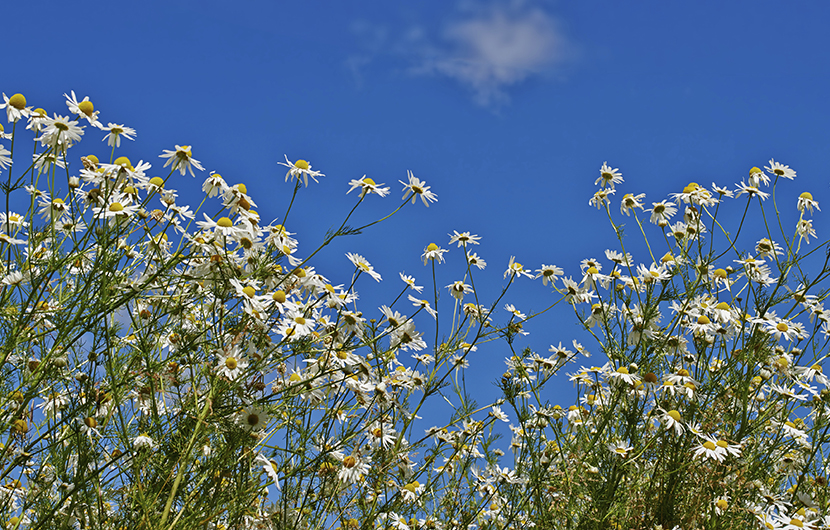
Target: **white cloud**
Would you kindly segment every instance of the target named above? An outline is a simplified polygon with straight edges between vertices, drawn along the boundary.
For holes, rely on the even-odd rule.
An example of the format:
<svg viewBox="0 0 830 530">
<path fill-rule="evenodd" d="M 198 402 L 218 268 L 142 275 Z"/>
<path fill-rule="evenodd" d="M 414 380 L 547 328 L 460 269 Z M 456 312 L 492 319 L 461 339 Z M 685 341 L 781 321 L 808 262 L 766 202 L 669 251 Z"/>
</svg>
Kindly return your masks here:
<svg viewBox="0 0 830 530">
<path fill-rule="evenodd" d="M 422 59 L 415 72 L 439 74 L 454 79 L 472 90 L 476 101 L 484 106 L 497 105 L 508 100 L 507 89 L 533 76 L 546 72 L 565 56 L 565 41 L 552 18 L 539 9 L 502 8 L 476 12 L 467 18 L 447 24 L 444 29 L 442 45 L 428 45 L 423 42 L 420 51 Z"/>
</svg>

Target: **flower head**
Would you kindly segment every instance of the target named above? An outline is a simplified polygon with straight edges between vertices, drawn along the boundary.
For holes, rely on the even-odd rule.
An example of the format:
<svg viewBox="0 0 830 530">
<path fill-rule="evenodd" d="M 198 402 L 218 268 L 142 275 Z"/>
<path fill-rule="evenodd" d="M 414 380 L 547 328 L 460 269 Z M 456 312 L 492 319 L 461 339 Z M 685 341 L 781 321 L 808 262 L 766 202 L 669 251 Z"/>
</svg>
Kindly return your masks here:
<svg viewBox="0 0 830 530">
<path fill-rule="evenodd" d="M 311 170 L 311 165 L 308 161 L 300 159 L 292 163 L 284 154 L 286 162 L 279 162 L 279 164 L 288 168 L 288 172 L 286 174 L 286 182 L 295 178 L 299 181 L 301 179 L 303 180 L 306 187 L 308 186 L 308 179 L 309 177 L 316 182 L 318 182 L 316 177 L 325 175 L 318 171 Z"/>
<path fill-rule="evenodd" d="M 204 169 L 199 161 L 192 158 L 191 146 L 182 146 L 176 145 L 176 151 L 165 150 L 159 157 L 168 159 L 163 168 L 172 164 L 171 171 L 179 170 L 182 175 L 185 175 L 186 171 L 190 172 L 191 176 L 195 177 L 193 170 L 193 166 L 200 171 Z"/>
<path fill-rule="evenodd" d="M 398 181 L 404 185 L 404 199 L 407 199 L 411 195 L 411 202 L 414 204 L 417 198 L 420 197 L 425 206 L 429 207 L 429 202 L 437 202 L 437 196 L 434 192 L 430 191 L 430 186 L 426 186 L 424 182 L 414 176 L 412 172 L 408 170 L 407 173 L 409 183 Z"/>
<path fill-rule="evenodd" d="M 608 187 L 609 188 L 614 189 L 615 185 L 624 181 L 621 174 L 617 168 L 612 168 L 604 162 L 600 170 L 600 177 L 595 182 L 595 184 L 600 184 L 604 188 Z"/>
</svg>

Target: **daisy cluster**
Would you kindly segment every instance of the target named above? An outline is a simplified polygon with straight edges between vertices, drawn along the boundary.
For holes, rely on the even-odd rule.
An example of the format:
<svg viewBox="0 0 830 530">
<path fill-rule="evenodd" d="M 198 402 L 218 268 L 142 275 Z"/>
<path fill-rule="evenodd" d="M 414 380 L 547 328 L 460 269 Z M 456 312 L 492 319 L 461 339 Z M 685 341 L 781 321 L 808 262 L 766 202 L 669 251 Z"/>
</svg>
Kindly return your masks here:
<svg viewBox="0 0 830 530">
<path fill-rule="evenodd" d="M 135 129 L 110 122 L 105 127 L 91 100 L 66 96 L 67 116 L 31 107 L 22 94 L 2 95 L 8 126 L 0 126 L 0 175 L 8 205 L 0 214 L 0 327 L 2 370 L 0 398 L 0 526 L 7 528 L 368 528 L 424 529 L 625 528 L 820 528 L 829 526 L 826 457 L 830 393 L 823 366 L 830 329 L 830 311 L 824 309 L 830 266 L 816 248 L 812 216 L 820 207 L 808 191 L 793 199 L 799 220 L 787 235 L 777 183 L 797 177 L 794 170 L 773 160 L 731 189 L 694 183 L 647 209 L 644 193 L 622 195 L 619 216 L 645 236 L 641 244 L 624 239 L 611 200 L 624 181 L 620 170 L 603 163 L 591 205 L 605 211 L 620 244 L 601 259 L 585 258 L 574 275 L 551 263 L 528 268 L 513 256 L 495 277 L 503 286 L 493 301 L 478 292 L 488 263 L 475 252 L 481 237 L 453 230 L 445 247 L 429 242 L 419 256 L 433 279 L 428 288 L 403 271 L 395 275 L 389 304 L 367 308 L 356 290 L 390 284 L 365 255 L 349 252 L 324 275 L 313 258 L 336 237 L 358 234 L 377 222 L 351 228 L 350 214 L 316 246 L 304 247 L 291 229 L 291 207 L 310 184 L 331 181 L 307 160 L 284 157 L 273 164 L 287 190 L 283 215 L 266 224 L 248 187 L 204 168 L 189 144 L 161 152 L 160 174 L 150 162 L 117 155 L 123 141 L 136 139 Z M 579 333 L 539 353 L 523 345 L 531 319 L 542 319 L 547 310 L 526 311 L 508 300 L 513 284 L 532 281 L 575 316 Z M 491 400 L 479 405 L 467 394 L 465 375 L 486 349 L 508 352 Z M 349 181 L 346 194 L 355 206 L 392 195 L 392 188 L 365 175 Z M 395 210 L 438 200 L 428 184 L 407 171 Z M 568 366 L 577 401 L 565 406 L 550 403 L 548 388 Z M 199 207 L 184 205 L 175 180 L 199 176 Z M 747 209 L 739 226 L 726 229 L 723 217 L 729 200 Z M 449 284 L 437 284 L 437 267 L 452 268 L 454 255 L 462 267 Z M 592 367 L 569 368 L 589 355 L 584 342 L 602 358 Z M 98 154 L 77 147 L 91 134 L 99 134 Z M 440 408 L 449 405 L 447 420 L 425 428 Z"/>
</svg>

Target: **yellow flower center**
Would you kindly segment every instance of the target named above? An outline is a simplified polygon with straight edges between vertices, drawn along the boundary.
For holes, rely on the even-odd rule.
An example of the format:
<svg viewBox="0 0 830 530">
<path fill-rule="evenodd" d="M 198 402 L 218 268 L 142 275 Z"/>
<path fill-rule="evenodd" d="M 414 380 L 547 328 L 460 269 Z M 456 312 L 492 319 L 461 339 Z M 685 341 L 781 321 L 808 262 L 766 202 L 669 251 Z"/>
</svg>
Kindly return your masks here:
<svg viewBox="0 0 830 530">
<path fill-rule="evenodd" d="M 363 181 L 366 184 L 372 186 L 376 186 L 376 184 L 374 180 L 370 178 L 364 178 Z"/>
<path fill-rule="evenodd" d="M 729 305 L 725 302 L 721 302 L 715 306 L 715 309 L 722 310 L 728 310 L 730 309 Z"/>
<path fill-rule="evenodd" d="M 598 274 L 599 270 L 595 267 L 592 266 L 587 269 L 587 274 L 594 275 L 594 274 Z"/>
<path fill-rule="evenodd" d="M 681 420 L 681 416 L 679 412 L 678 411 L 673 409 L 667 412 L 667 415 L 673 419 L 675 421 L 679 421 Z"/>
<path fill-rule="evenodd" d="M 79 103 L 78 106 L 79 110 L 88 116 L 92 116 L 94 112 L 94 104 L 90 101 L 86 100 Z"/>
<path fill-rule="evenodd" d="M 244 294 L 250 298 L 253 298 L 255 294 L 255 289 L 251 286 L 247 286 L 242 289 L 242 290 Z"/>
<path fill-rule="evenodd" d="M 294 318 L 294 322 L 300 325 L 304 325 L 306 324 L 306 320 L 305 318 L 301 316 L 298 316 Z"/>
<path fill-rule="evenodd" d="M 114 165 L 118 165 L 130 170 L 134 169 L 128 157 L 123 156 L 115 159 L 114 164 Z M 97 160 L 96 158 L 96 162 L 97 164 Z"/>
<path fill-rule="evenodd" d="M 285 303 L 286 299 L 286 293 L 282 290 L 278 290 L 272 295 L 272 299 L 280 304 Z"/>
<path fill-rule="evenodd" d="M 781 332 L 787 332 L 789 328 L 787 324 L 783 322 L 780 323 L 776 325 L 776 329 Z"/>
<path fill-rule="evenodd" d="M 245 184 L 244 183 L 240 183 L 235 186 L 238 191 L 244 194 L 247 194 L 247 188 Z"/>
<path fill-rule="evenodd" d="M 352 468 L 357 464 L 357 460 L 354 456 L 348 455 L 350 456 L 346 456 L 343 460 L 343 466 L 346 468 Z"/>
<path fill-rule="evenodd" d="M 229 370 L 233 370 L 237 368 L 238 364 L 237 358 L 230 356 L 225 359 L 225 365 Z"/>
<path fill-rule="evenodd" d="M 710 319 L 705 315 L 698 316 L 697 323 L 702 325 L 706 325 L 711 323 Z"/>
<path fill-rule="evenodd" d="M 430 243 L 427 247 L 427 251 L 430 252 L 432 252 L 438 250 L 439 247 L 434 243 Z"/>
<path fill-rule="evenodd" d="M 803 528 L 803 523 L 800 519 L 794 518 L 789 521 L 789 525 L 794 526 L 799 528 Z"/>
<path fill-rule="evenodd" d="M 160 188 L 162 188 L 164 184 L 164 180 L 157 176 L 152 178 L 151 178 L 149 182 L 150 184 Z"/>
<path fill-rule="evenodd" d="M 681 369 L 677 371 L 677 375 L 681 376 L 682 377 L 689 377 L 690 375 L 690 373 L 685 368 L 681 368 Z"/>
<path fill-rule="evenodd" d="M 695 182 L 691 182 L 683 189 L 683 193 L 688 194 L 693 192 L 699 189 L 701 187 Z"/>
<path fill-rule="evenodd" d="M 813 196 L 808 192 L 804 192 L 800 194 L 799 198 L 801 199 L 805 199 L 811 201 L 813 200 Z"/>
<path fill-rule="evenodd" d="M 26 98 L 22 94 L 18 93 L 9 98 L 9 105 L 13 107 L 18 110 L 23 110 L 26 105 Z"/>
<path fill-rule="evenodd" d="M 302 170 L 308 170 L 310 167 L 309 163 L 305 160 L 300 159 L 302 160 L 297 160 L 294 164 L 295 167 Z"/>
<path fill-rule="evenodd" d="M 68 125 L 59 121 L 55 121 L 57 122 L 54 122 L 54 127 L 59 130 L 62 131 L 66 131 L 69 129 Z"/>
<path fill-rule="evenodd" d="M 230 228 L 233 226 L 233 222 L 227 217 L 221 217 L 217 222 L 217 226 L 224 228 Z"/>
<path fill-rule="evenodd" d="M 727 448 L 729 443 L 724 440 L 718 440 L 716 445 L 722 448 Z"/>
<path fill-rule="evenodd" d="M 762 173 L 762 171 L 760 168 L 756 167 L 752 167 L 749 171 L 750 176 L 753 176 L 751 175 Z"/>
<path fill-rule="evenodd" d="M 124 206 L 121 203 L 117 202 L 113 202 L 113 203 L 109 205 L 109 211 L 114 212 L 119 212 L 124 210 Z"/>
<path fill-rule="evenodd" d="M 716 449 L 716 444 L 710 441 L 706 441 L 702 446 L 711 451 Z"/>
<path fill-rule="evenodd" d="M 84 417 L 84 422 L 87 427 L 93 429 L 97 427 L 97 421 L 95 418 L 91 417 L 86 417 L 85 419 Z"/>
<path fill-rule="evenodd" d="M 627 367 L 620 367 L 617 369 L 617 373 L 624 374 L 629 374 L 629 369 L 628 371 Z"/>
<path fill-rule="evenodd" d="M 719 499 L 716 501 L 716 505 L 719 509 L 724 510 L 728 507 L 728 502 L 724 499 Z"/>
<path fill-rule="evenodd" d="M 410 483 L 409 483 L 404 486 L 404 490 L 405 489 L 415 494 L 417 490 L 420 486 L 419 482 L 415 481 L 414 481 Z"/>
</svg>

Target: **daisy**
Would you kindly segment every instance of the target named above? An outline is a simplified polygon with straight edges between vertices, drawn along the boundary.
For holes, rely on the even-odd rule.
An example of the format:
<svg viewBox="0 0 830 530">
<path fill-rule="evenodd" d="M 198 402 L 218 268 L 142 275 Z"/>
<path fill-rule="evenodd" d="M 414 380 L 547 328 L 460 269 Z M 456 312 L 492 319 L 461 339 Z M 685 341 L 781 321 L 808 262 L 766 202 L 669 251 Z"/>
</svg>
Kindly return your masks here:
<svg viewBox="0 0 830 530">
<path fill-rule="evenodd" d="M 368 458 L 363 458 L 359 453 L 350 455 L 344 457 L 341 462 L 341 467 L 338 473 L 338 479 L 342 482 L 349 484 L 354 484 L 362 480 L 369 470 L 369 462 Z"/>
<path fill-rule="evenodd" d="M 715 439 L 704 435 L 702 437 L 705 441 L 693 449 L 694 456 L 697 458 L 706 458 L 718 461 L 722 463 L 727 455 L 727 451 L 722 447 L 720 447 Z"/>
<path fill-rule="evenodd" d="M 368 261 L 360 255 L 351 253 L 346 253 L 346 256 L 353 264 L 359 271 L 364 272 L 368 274 L 379 283 L 381 280 L 381 275 L 377 272 L 376 272 Z"/>
<path fill-rule="evenodd" d="M 667 411 L 660 409 L 662 413 L 659 417 L 660 422 L 662 423 L 667 431 L 674 431 L 675 435 L 679 436 L 683 434 L 684 430 L 681 413 L 674 409 Z"/>
<path fill-rule="evenodd" d="M 797 208 L 802 214 L 806 209 L 811 215 L 813 212 L 813 208 L 814 208 L 820 211 L 820 209 L 817 202 L 813 200 L 812 194 L 808 192 L 804 192 L 798 197 Z"/>
<path fill-rule="evenodd" d="M 89 100 L 89 96 L 87 96 L 79 103 L 73 90 L 70 95 L 64 94 L 67 99 L 66 103 L 70 111 L 78 116 L 87 120 L 90 125 L 101 128 L 101 124 L 98 120 L 98 115 L 101 111 L 95 111 L 93 103 Z"/>
<path fill-rule="evenodd" d="M 454 230 L 449 242 L 450 246 L 454 243 L 458 243 L 459 248 L 463 246 L 466 247 L 468 243 L 471 244 L 479 244 L 480 237 L 476 235 L 473 235 L 468 232 L 464 232 L 460 233 Z"/>
<path fill-rule="evenodd" d="M 359 179 L 354 179 L 349 182 L 351 188 L 347 191 L 347 195 L 353 190 L 357 188 L 361 188 L 360 198 L 363 198 L 367 194 L 377 194 L 382 197 L 386 196 L 389 192 L 390 188 L 380 187 L 384 184 L 376 184 L 374 180 L 365 175 Z"/>
<path fill-rule="evenodd" d="M 233 381 L 241 375 L 241 374 L 248 365 L 240 356 L 238 346 L 234 346 L 229 352 L 225 352 L 217 356 L 217 370 L 218 375 L 224 376 Z"/>
<path fill-rule="evenodd" d="M 640 201 L 645 198 L 645 193 L 635 195 L 628 193 L 623 196 L 621 203 L 620 210 L 622 214 L 629 215 L 632 209 L 636 208 L 645 209 Z"/>
<path fill-rule="evenodd" d="M 665 200 L 658 203 L 652 203 L 653 205 L 651 212 L 650 222 L 659 226 L 663 227 L 668 225 L 670 219 L 677 211 L 675 203 Z"/>
<path fill-rule="evenodd" d="M 310 163 L 305 160 L 298 160 L 294 163 L 290 162 L 286 154 L 285 156 L 286 163 L 280 162 L 277 164 L 290 168 L 286 174 L 286 182 L 295 178 L 299 181 L 301 179 L 303 180 L 306 187 L 308 186 L 308 179 L 310 176 L 313 181 L 318 183 L 316 177 L 325 175 L 318 171 L 312 171 Z"/>
<path fill-rule="evenodd" d="M 73 121 L 70 122 L 68 117 L 59 116 L 56 113 L 54 118 L 47 118 L 45 122 L 45 126 L 40 137 L 36 138 L 36 141 L 40 141 L 42 146 L 47 147 L 53 147 L 57 150 L 63 152 L 75 143 L 80 141 L 83 134 L 83 128 L 79 126 Z"/>
<path fill-rule="evenodd" d="M 521 276 L 523 275 L 529 278 L 533 279 L 533 275 L 531 271 L 523 267 L 521 263 L 516 262 L 514 256 L 511 256 L 508 266 L 507 270 L 505 272 L 503 277 L 506 278 L 509 276 L 512 278 L 516 276 Z"/>
<path fill-rule="evenodd" d="M 265 429 L 270 418 L 268 414 L 259 406 L 252 404 L 241 409 L 238 414 L 236 420 L 238 425 L 249 432 L 255 432 Z"/>
<path fill-rule="evenodd" d="M 421 293 L 423 289 L 423 286 L 419 286 L 415 284 L 415 278 L 411 276 L 405 275 L 402 271 L 399 275 L 402 281 L 411 289 L 418 293 Z"/>
<path fill-rule="evenodd" d="M 405 192 L 403 199 L 407 199 L 411 192 L 411 202 L 414 204 L 419 195 L 425 206 L 429 207 L 429 202 L 433 202 L 437 201 L 437 195 L 430 190 L 430 186 L 425 186 L 425 183 L 414 176 L 412 172 L 408 170 L 407 173 L 409 182 L 405 183 L 402 181 L 398 181 L 404 185 L 403 191 Z"/>
<path fill-rule="evenodd" d="M 773 174 L 777 177 L 782 177 L 787 179 L 792 180 L 796 177 L 796 172 L 789 167 L 789 166 L 778 163 L 771 159 L 769 162 L 769 166 L 765 166 L 765 169 L 771 174 Z"/>
<path fill-rule="evenodd" d="M 783 249 L 778 244 L 771 240 L 767 238 L 763 238 L 757 242 L 755 249 L 759 258 L 769 257 L 773 257 L 775 255 L 783 255 Z"/>
<path fill-rule="evenodd" d="M 202 185 L 202 190 L 210 198 L 214 197 L 221 193 L 223 196 L 228 187 L 229 187 L 220 174 L 211 171 L 209 176 Z"/>
<path fill-rule="evenodd" d="M 432 317 L 437 319 L 437 311 L 431 307 L 427 300 L 420 300 L 416 298 L 411 295 L 408 295 L 408 299 L 412 302 L 415 307 L 422 308 L 428 312 Z"/>
<path fill-rule="evenodd" d="M 631 451 L 633 451 L 633 446 L 627 444 L 627 443 L 620 441 L 621 442 L 612 443 L 608 445 L 608 450 L 613 454 L 618 456 L 622 458 L 626 458 Z"/>
<path fill-rule="evenodd" d="M 152 449 L 156 445 L 152 438 L 145 433 L 142 433 L 133 440 L 133 447 L 137 449 L 146 448 Z"/>
<path fill-rule="evenodd" d="M 605 161 L 600 169 L 600 177 L 595 182 L 595 184 L 601 184 L 602 188 L 608 187 L 614 189 L 615 185 L 624 181 L 621 174 L 617 168 L 611 168 Z"/>
<path fill-rule="evenodd" d="M 425 249 L 421 256 L 425 266 L 429 260 L 436 260 L 441 264 L 444 260 L 443 254 L 449 251 L 441 248 L 434 243 L 430 243 Z"/>
<path fill-rule="evenodd" d="M 758 196 L 762 201 L 769 197 L 769 193 L 761 192 L 756 186 L 746 185 L 743 181 L 738 185 L 738 188 L 735 194 L 735 198 L 739 197 L 743 194 L 747 194 L 750 198 L 754 196 Z"/>
<path fill-rule="evenodd" d="M 182 146 L 176 145 L 176 151 L 163 150 L 163 154 L 158 157 L 168 159 L 162 167 L 166 167 L 172 164 L 171 171 L 179 170 L 183 176 L 188 170 L 193 178 L 194 176 L 193 167 L 201 171 L 204 170 L 200 162 L 192 157 L 191 146 Z"/>
<path fill-rule="evenodd" d="M 554 265 L 544 265 L 543 263 L 541 269 L 536 270 L 537 274 L 534 279 L 542 278 L 543 285 L 547 285 L 549 281 L 553 285 L 554 281 L 560 276 L 564 274 L 564 270 Z"/>
<path fill-rule="evenodd" d="M 101 140 L 106 140 L 109 147 L 120 147 L 121 139 L 123 137 L 129 140 L 133 140 L 136 135 L 136 130 L 132 128 L 112 123 L 108 123 L 107 127 L 101 127 L 101 129 L 109 133 Z"/>
<path fill-rule="evenodd" d="M 7 169 L 12 163 L 11 152 L 6 149 L 0 144 L 0 169 Z"/>
<path fill-rule="evenodd" d="M 802 238 L 809 244 L 809 237 L 816 237 L 816 233 L 813 227 L 812 220 L 801 219 L 797 224 L 796 231 L 798 235 Z"/>
<path fill-rule="evenodd" d="M 1 94 L 5 103 L 0 104 L 0 109 L 6 108 L 7 113 L 8 123 L 16 122 L 22 118 L 25 118 L 31 115 L 32 111 L 32 107 L 26 107 L 26 99 L 23 95 L 18 93 L 13 95 L 11 98 L 7 97 L 5 93 Z"/>
<path fill-rule="evenodd" d="M 615 193 L 615 189 L 602 189 L 597 191 L 589 201 L 589 205 L 594 206 L 599 209 L 610 204 L 609 196 Z"/>
<path fill-rule="evenodd" d="M 447 286 L 446 287 L 450 290 L 450 294 L 459 301 L 463 301 L 463 298 L 465 294 L 474 292 L 471 286 L 459 280 Z"/>
<path fill-rule="evenodd" d="M 467 255 L 467 259 L 468 265 L 475 266 L 482 270 L 486 267 L 486 262 L 475 253 L 471 253 Z"/>
</svg>

